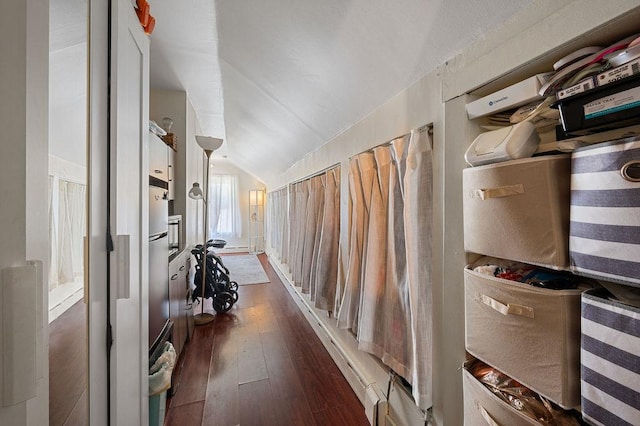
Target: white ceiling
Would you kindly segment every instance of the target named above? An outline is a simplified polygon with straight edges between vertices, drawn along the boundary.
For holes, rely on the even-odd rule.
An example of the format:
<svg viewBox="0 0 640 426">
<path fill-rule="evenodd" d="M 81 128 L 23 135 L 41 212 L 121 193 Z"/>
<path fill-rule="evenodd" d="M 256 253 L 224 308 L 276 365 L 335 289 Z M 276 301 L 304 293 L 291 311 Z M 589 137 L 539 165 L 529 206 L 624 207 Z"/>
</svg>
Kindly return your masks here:
<svg viewBox="0 0 640 426">
<path fill-rule="evenodd" d="M 443 63 L 488 31 L 530 4 L 531 0 L 236 0 L 150 0 L 151 12 L 158 22 L 151 38 L 151 85 L 158 88 L 186 90 L 196 110 L 203 134 L 225 138 L 225 145 L 218 155 L 226 155 L 238 166 L 258 177 L 264 178 L 280 174 L 309 152 L 316 149 L 358 121 L 394 95 Z M 51 47 L 54 51 L 77 44 L 84 32 L 77 23 L 87 0 L 51 0 L 52 14 L 60 24 L 52 29 Z"/>
</svg>

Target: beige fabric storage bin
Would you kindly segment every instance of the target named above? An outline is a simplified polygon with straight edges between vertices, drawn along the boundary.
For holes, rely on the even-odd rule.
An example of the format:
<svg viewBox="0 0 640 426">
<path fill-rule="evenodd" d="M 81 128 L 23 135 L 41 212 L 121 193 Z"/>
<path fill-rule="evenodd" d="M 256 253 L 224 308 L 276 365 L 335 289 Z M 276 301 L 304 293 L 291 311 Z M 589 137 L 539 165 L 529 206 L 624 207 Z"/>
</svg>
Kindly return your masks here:
<svg viewBox="0 0 640 426">
<path fill-rule="evenodd" d="M 580 405 L 580 306 L 582 290 L 549 290 L 476 272 L 469 266 L 465 270 L 465 343 L 467 351 L 479 359 L 512 377 L 536 392 L 565 408 L 574 408 Z"/>
<path fill-rule="evenodd" d="M 464 423 L 465 426 L 490 426 L 497 425 L 501 426 L 522 425 L 541 425 L 539 423 L 527 416 L 519 412 L 490 391 L 464 367 L 463 372 Z"/>
<path fill-rule="evenodd" d="M 466 251 L 557 268 L 567 268 L 569 264 L 568 250 L 570 190 L 570 155 L 562 154 L 509 161 L 463 170 L 464 232 L 464 243 Z"/>
</svg>

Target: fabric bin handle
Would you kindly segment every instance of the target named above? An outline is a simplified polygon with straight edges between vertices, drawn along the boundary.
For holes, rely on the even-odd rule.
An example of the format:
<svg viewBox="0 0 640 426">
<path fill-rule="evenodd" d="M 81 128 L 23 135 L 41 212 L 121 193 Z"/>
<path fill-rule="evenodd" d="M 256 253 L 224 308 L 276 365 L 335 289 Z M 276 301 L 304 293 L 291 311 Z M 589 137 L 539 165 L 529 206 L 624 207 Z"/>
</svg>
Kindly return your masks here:
<svg viewBox="0 0 640 426">
<path fill-rule="evenodd" d="M 628 181 L 633 182 L 640 182 L 640 161 L 636 160 L 632 160 L 634 161 L 630 161 L 623 165 L 620 171 L 623 178 Z"/>
<path fill-rule="evenodd" d="M 474 400 L 476 407 L 479 411 L 482 416 L 489 426 L 500 426 L 491 416 L 483 406 L 476 400 Z"/>
<path fill-rule="evenodd" d="M 504 304 L 486 295 L 480 293 L 479 297 L 481 302 L 490 307 L 496 311 L 504 315 L 514 315 L 521 316 L 529 318 L 534 318 L 534 309 L 531 307 L 515 304 Z"/>
<path fill-rule="evenodd" d="M 515 185 L 510 185 L 493 188 L 486 188 L 474 189 L 472 192 L 472 198 L 479 198 L 482 200 L 493 198 L 498 198 L 511 196 L 516 195 L 524 194 L 524 184 L 513 184 Z"/>
</svg>

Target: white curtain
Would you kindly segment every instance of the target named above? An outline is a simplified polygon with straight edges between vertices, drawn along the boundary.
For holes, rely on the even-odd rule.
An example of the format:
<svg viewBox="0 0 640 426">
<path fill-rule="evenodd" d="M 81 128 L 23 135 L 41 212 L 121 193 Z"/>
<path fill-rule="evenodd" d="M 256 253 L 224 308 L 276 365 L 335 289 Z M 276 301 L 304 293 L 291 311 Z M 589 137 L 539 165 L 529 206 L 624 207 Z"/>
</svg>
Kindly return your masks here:
<svg viewBox="0 0 640 426">
<path fill-rule="evenodd" d="M 432 406 L 432 349 L 433 345 L 432 334 L 433 323 L 432 312 L 433 305 L 432 292 L 432 238 L 433 192 L 432 141 L 429 132 L 412 131 L 406 162 L 406 171 L 404 177 L 405 202 L 404 209 L 405 237 L 411 311 L 411 333 L 413 340 L 412 367 L 412 377 L 407 379 L 413 384 L 412 392 L 417 405 L 423 409 Z"/>
<path fill-rule="evenodd" d="M 83 259 L 83 252 L 86 217 L 85 210 L 86 185 L 76 183 L 50 177 L 49 209 L 50 259 L 50 289 L 74 281 L 76 277 L 82 276 L 84 268 Z"/>
<path fill-rule="evenodd" d="M 242 232 L 241 217 L 239 201 L 239 190 L 238 177 L 235 175 L 222 175 L 210 174 L 209 179 L 209 188 L 207 202 L 209 220 L 207 234 L 208 237 L 240 237 Z"/>
<path fill-rule="evenodd" d="M 338 314 L 338 326 L 356 333 L 359 348 L 376 356 L 385 364 L 412 384 L 412 393 L 418 406 L 424 409 L 431 407 L 432 359 L 432 294 L 431 271 L 432 169 L 431 136 L 425 131 L 413 131 L 410 136 L 403 137 L 352 158 L 349 171 L 350 207 L 349 254 L 343 291 Z"/>
<path fill-rule="evenodd" d="M 57 222 L 58 215 L 57 208 L 57 193 L 54 197 L 53 189 L 54 189 L 54 176 L 48 176 L 48 197 L 49 233 L 49 263 L 50 267 L 49 272 L 49 288 L 50 290 L 56 287 L 59 281 L 57 272 L 58 270 L 58 247 L 57 240 L 58 242 L 57 233 L 58 233 Z"/>
<path fill-rule="evenodd" d="M 282 262 L 288 264 L 295 285 L 301 288 L 302 293 L 309 294 L 309 299 L 318 308 L 331 312 L 335 312 L 336 292 L 338 277 L 338 262 L 340 202 L 340 167 L 335 167 L 314 177 L 292 184 L 288 188 L 270 194 L 273 206 L 268 220 L 280 222 L 283 226 L 272 224 L 271 238 L 275 242 L 270 246 L 278 251 Z"/>
<path fill-rule="evenodd" d="M 273 252 L 283 264 L 288 263 L 288 190 L 286 187 L 279 190 L 267 193 L 267 213 L 266 217 L 267 235 L 267 241 Z"/>
</svg>

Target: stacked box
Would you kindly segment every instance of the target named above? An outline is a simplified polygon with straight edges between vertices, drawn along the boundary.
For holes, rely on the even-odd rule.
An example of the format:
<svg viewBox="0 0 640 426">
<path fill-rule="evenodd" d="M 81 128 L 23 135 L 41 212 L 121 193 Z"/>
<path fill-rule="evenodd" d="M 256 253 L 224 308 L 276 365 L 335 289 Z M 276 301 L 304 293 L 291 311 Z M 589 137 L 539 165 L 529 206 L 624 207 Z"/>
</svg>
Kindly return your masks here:
<svg viewBox="0 0 640 426">
<path fill-rule="evenodd" d="M 640 138 L 635 137 L 590 146 L 578 149 L 572 154 L 571 179 L 570 237 L 569 246 L 572 270 L 578 273 L 632 285 L 640 285 Z"/>
<path fill-rule="evenodd" d="M 581 349 L 581 390 L 583 419 L 594 425 L 640 425 L 640 309 L 600 297 L 604 295 L 597 290 L 590 290 L 582 294 L 582 326 Z"/>
<path fill-rule="evenodd" d="M 463 373 L 464 416 L 464 422 L 465 426 L 480 426 L 497 425 L 501 426 L 514 425 L 539 425 L 541 424 L 521 413 L 501 399 L 493 393 L 470 373 L 465 367 Z"/>
<path fill-rule="evenodd" d="M 555 268 L 569 268 L 568 246 L 570 183 L 570 154 L 529 158 L 464 169 L 463 174 L 464 230 L 465 251 Z"/>
<path fill-rule="evenodd" d="M 464 270 L 465 278 L 465 347 L 470 354 L 510 376 L 516 378 L 519 382 L 565 408 L 574 408 L 580 405 L 580 299 L 582 290 L 556 290 L 540 288 L 514 281 L 498 278 L 474 271 L 468 267 Z"/>
</svg>

